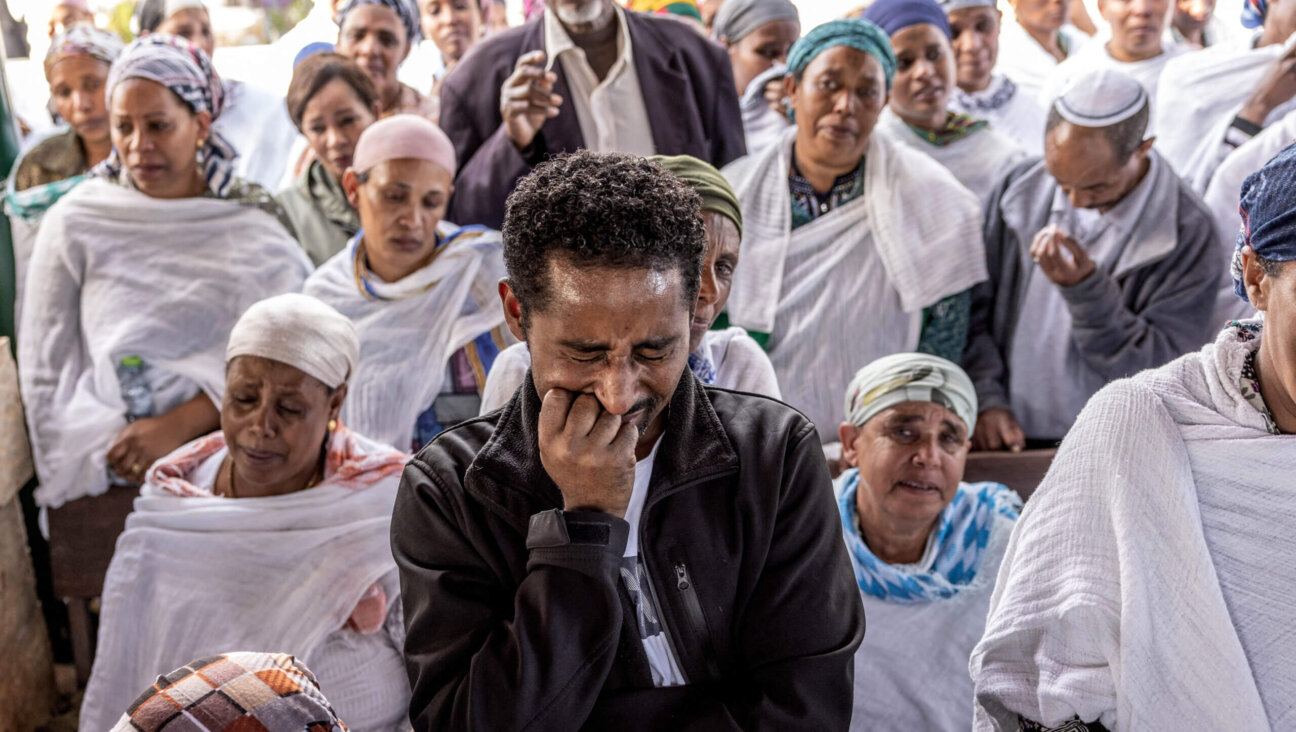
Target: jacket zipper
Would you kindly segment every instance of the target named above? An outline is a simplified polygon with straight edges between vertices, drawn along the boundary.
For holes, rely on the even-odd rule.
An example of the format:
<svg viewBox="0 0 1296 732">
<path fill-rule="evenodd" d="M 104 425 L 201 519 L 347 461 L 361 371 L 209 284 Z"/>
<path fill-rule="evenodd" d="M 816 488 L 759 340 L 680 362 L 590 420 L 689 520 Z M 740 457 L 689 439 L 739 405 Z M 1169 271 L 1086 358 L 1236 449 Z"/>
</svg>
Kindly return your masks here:
<svg viewBox="0 0 1296 732">
<path fill-rule="evenodd" d="M 681 588 L 677 570 L 676 591 L 686 593 L 685 602 L 688 618 L 693 636 L 702 640 L 703 646 L 700 651 L 712 680 L 718 680 L 720 676 L 710 645 L 702 612 L 691 581 L 685 582 L 687 590 Z M 690 683 L 689 674 L 683 666 L 684 655 L 680 651 L 679 641 L 665 617 L 662 599 L 666 596 L 660 591 L 662 581 L 649 562 L 649 552 L 639 551 L 639 559 L 650 580 L 658 607 L 658 618 L 674 658 L 682 665 L 680 669 L 686 683 Z M 675 486 L 671 486 L 649 497 L 640 515 L 638 536 L 646 536 L 644 529 L 649 511 L 663 499 L 685 488 L 732 473 L 738 472 L 735 467 L 716 471 Z M 676 566 L 683 570 L 687 581 L 687 570 L 681 561 Z"/>
<path fill-rule="evenodd" d="M 708 673 L 712 679 L 719 679 L 720 673 L 710 648 L 710 640 L 707 630 L 705 620 L 695 588 L 695 584 L 688 574 L 686 564 L 681 561 L 674 564 L 676 579 L 676 588 L 682 595 L 688 624 L 693 631 L 694 637 L 700 640 L 703 659 L 706 663 Z"/>
</svg>

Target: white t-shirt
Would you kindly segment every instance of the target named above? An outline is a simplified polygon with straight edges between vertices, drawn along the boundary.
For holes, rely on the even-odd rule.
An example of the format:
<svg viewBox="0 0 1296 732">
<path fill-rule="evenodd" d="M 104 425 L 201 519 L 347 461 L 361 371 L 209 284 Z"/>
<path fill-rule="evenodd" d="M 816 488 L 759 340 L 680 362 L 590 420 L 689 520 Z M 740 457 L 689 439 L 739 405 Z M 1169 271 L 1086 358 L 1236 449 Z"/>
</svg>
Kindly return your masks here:
<svg viewBox="0 0 1296 732">
<path fill-rule="evenodd" d="M 622 581 L 636 609 L 636 621 L 650 666 L 654 687 L 685 685 L 684 676 L 671 650 L 669 641 L 661 624 L 645 567 L 639 561 L 639 540 L 638 529 L 648 489 L 657 450 L 660 445 L 660 439 L 647 457 L 636 464 L 634 486 L 624 518 L 629 524 L 629 533 L 620 571 Z"/>
</svg>

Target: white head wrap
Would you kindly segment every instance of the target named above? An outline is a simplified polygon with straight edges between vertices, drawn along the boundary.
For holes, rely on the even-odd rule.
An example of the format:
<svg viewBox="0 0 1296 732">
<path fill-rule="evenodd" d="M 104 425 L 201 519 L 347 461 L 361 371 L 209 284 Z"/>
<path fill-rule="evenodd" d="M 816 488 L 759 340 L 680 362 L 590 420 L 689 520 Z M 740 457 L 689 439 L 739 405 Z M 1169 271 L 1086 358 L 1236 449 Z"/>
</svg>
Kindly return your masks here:
<svg viewBox="0 0 1296 732">
<path fill-rule="evenodd" d="M 239 356 L 258 356 L 290 365 L 317 379 L 332 390 L 345 383 L 353 371 L 359 356 L 358 336 L 352 321 L 327 304 L 313 297 L 297 293 L 287 293 L 256 302 L 240 317 L 231 332 L 226 352 L 226 363 Z"/>
<path fill-rule="evenodd" d="M 1092 128 L 1109 127 L 1131 118 L 1149 103 L 1148 93 L 1140 83 L 1125 73 L 1112 69 L 1100 69 L 1083 75 L 1070 84 L 1053 104 L 1062 118 L 1078 126 Z"/>
<path fill-rule="evenodd" d="M 799 15 L 796 6 L 789 0 L 726 0 L 714 17 L 712 26 L 713 34 L 716 39 L 736 43 L 765 24 L 776 21 L 788 20 L 799 22 Z"/>
<path fill-rule="evenodd" d="M 970 433 L 974 430 L 978 408 L 975 390 L 970 378 L 959 366 L 945 359 L 921 353 L 900 353 L 878 359 L 858 371 L 848 386 L 844 409 L 846 421 L 855 426 L 862 426 L 879 413 L 890 407 L 906 402 L 931 402 L 946 407 L 964 421 Z"/>
</svg>

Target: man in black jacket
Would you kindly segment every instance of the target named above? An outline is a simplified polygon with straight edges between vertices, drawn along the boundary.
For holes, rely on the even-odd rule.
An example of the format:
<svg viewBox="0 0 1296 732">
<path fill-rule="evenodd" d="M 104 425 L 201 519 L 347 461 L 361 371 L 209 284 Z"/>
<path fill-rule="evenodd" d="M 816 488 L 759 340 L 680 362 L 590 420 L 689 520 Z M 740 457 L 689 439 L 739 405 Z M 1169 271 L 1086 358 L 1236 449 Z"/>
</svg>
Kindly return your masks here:
<svg viewBox="0 0 1296 732">
<path fill-rule="evenodd" d="M 850 722 L 854 652 L 863 638 L 864 619 L 816 430 L 801 414 L 772 399 L 702 386 L 685 366 L 704 246 L 697 194 L 664 169 L 641 158 L 584 152 L 540 164 L 511 197 L 504 232 L 508 279 L 499 286 L 509 327 L 531 348 L 532 371 L 506 407 L 443 432 L 407 465 L 394 513 L 391 542 L 400 571 L 407 630 L 405 652 L 412 685 L 411 719 L 416 730 L 731 729 L 845 730 Z"/>
</svg>

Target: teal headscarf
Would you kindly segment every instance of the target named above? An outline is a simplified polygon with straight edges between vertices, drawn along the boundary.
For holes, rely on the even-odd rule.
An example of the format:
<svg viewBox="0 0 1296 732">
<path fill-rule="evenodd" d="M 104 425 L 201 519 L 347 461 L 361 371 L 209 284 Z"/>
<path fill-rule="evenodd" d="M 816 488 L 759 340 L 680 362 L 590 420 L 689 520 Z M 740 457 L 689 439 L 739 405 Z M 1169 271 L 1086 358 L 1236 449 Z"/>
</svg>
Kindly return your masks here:
<svg viewBox="0 0 1296 732">
<path fill-rule="evenodd" d="M 856 49 L 872 55 L 880 62 L 885 76 L 887 89 L 891 87 L 897 64 L 888 35 L 872 22 L 864 19 L 846 19 L 833 21 L 817 26 L 795 43 L 789 52 L 787 64 L 789 73 L 797 77 L 821 53 L 833 47 L 844 46 Z"/>
</svg>

